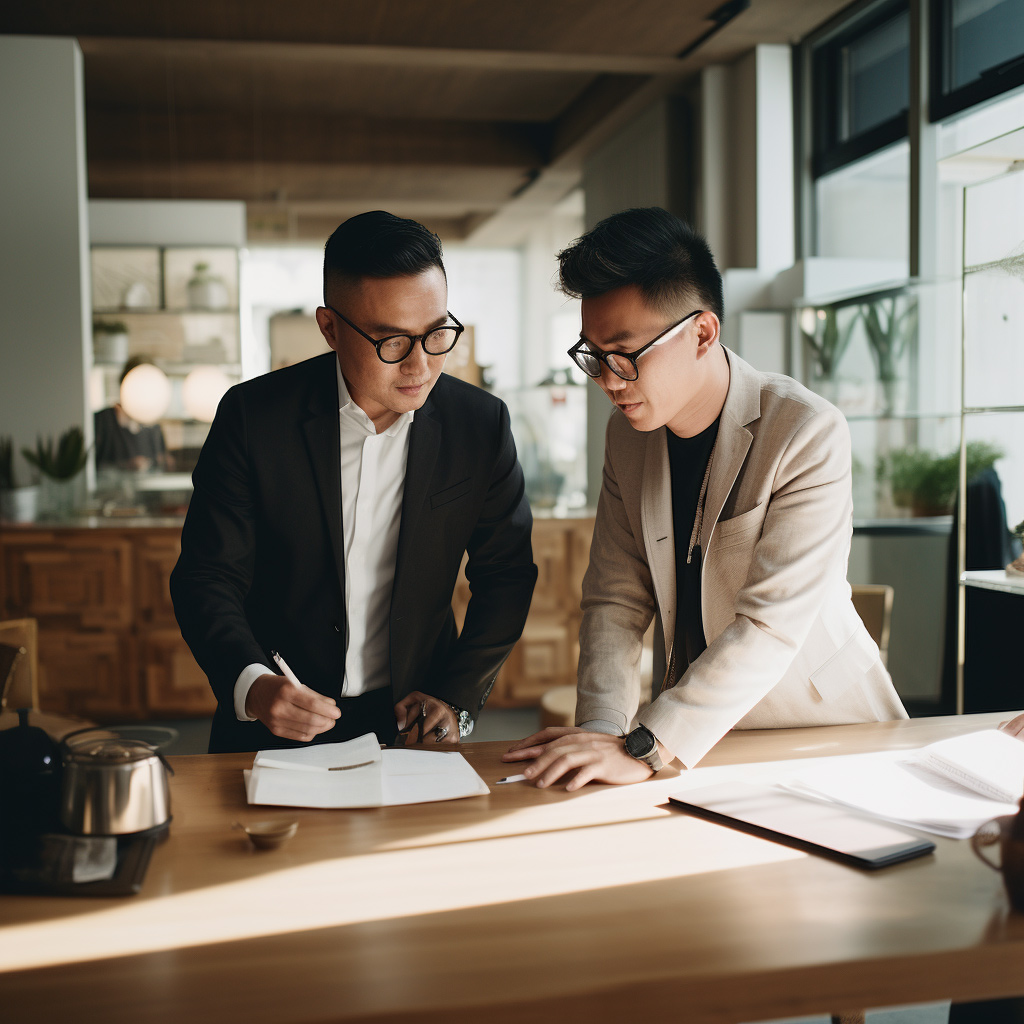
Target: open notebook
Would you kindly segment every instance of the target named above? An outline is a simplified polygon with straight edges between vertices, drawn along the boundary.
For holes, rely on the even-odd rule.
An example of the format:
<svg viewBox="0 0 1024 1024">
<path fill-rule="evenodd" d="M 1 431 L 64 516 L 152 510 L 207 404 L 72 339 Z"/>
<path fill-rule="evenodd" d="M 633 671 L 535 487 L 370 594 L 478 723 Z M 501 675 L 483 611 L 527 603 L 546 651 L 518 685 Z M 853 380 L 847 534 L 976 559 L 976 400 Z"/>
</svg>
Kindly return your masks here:
<svg viewBox="0 0 1024 1024">
<path fill-rule="evenodd" d="M 402 748 L 381 750 L 375 734 L 370 733 L 346 742 L 315 745 L 296 749 L 259 751 L 251 769 L 244 772 L 248 803 L 253 804 L 323 808 L 356 808 L 432 802 L 488 794 L 488 786 L 458 751 L 436 751 Z"/>
</svg>

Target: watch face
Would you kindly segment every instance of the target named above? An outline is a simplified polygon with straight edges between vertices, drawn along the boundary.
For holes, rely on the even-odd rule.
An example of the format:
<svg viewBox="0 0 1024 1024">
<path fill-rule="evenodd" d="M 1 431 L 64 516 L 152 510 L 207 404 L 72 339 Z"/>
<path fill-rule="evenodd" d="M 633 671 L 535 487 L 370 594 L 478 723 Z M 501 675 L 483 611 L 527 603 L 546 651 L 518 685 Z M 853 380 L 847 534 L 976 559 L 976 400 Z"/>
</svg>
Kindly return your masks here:
<svg viewBox="0 0 1024 1024">
<path fill-rule="evenodd" d="M 649 755 L 655 748 L 655 743 L 653 735 L 646 728 L 639 727 L 627 735 L 625 739 L 625 746 L 628 753 L 635 758 L 643 758 Z"/>
</svg>

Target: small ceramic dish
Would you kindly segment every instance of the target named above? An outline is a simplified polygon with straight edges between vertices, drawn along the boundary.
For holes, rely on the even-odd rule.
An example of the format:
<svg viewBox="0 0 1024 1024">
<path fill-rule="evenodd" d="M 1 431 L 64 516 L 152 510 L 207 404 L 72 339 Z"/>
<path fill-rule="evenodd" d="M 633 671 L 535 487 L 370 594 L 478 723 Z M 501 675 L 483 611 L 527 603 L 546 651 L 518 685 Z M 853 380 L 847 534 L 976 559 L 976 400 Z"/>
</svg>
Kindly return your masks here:
<svg viewBox="0 0 1024 1024">
<path fill-rule="evenodd" d="M 279 848 L 295 835 L 298 827 L 298 821 L 278 819 L 274 820 L 255 822 L 248 825 L 237 822 L 233 826 L 245 832 L 254 848 L 258 850 L 269 850 Z"/>
</svg>

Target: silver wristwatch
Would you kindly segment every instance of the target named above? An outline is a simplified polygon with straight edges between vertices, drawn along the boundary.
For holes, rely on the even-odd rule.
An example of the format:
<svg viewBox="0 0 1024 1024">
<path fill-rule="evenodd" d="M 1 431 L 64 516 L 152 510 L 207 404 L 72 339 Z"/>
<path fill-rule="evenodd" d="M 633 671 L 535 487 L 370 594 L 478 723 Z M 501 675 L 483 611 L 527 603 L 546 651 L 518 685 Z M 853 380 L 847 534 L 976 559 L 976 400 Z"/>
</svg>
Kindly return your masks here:
<svg viewBox="0 0 1024 1024">
<path fill-rule="evenodd" d="M 474 722 L 469 712 L 440 698 L 436 698 L 443 703 L 455 714 L 458 725 L 460 739 L 463 739 L 470 735 L 474 727 Z"/>
<path fill-rule="evenodd" d="M 665 766 L 659 754 L 657 741 L 653 733 L 642 725 L 638 727 L 626 735 L 624 740 L 625 750 L 630 756 L 647 764 L 654 772 L 658 772 Z"/>
</svg>

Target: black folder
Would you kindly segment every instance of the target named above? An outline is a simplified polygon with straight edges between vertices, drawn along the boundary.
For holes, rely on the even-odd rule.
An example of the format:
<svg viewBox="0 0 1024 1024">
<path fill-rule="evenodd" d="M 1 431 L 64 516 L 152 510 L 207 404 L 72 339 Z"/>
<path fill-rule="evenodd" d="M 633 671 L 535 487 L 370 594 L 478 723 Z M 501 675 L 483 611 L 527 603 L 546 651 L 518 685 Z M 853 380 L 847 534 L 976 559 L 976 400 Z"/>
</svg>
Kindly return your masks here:
<svg viewBox="0 0 1024 1024">
<path fill-rule="evenodd" d="M 725 782 L 703 788 L 683 791 L 670 796 L 670 802 L 688 813 L 764 838 L 810 852 L 824 855 L 861 868 L 875 869 L 933 852 L 936 845 L 929 840 L 841 806 L 802 797 L 778 787 L 739 782 Z"/>
</svg>

